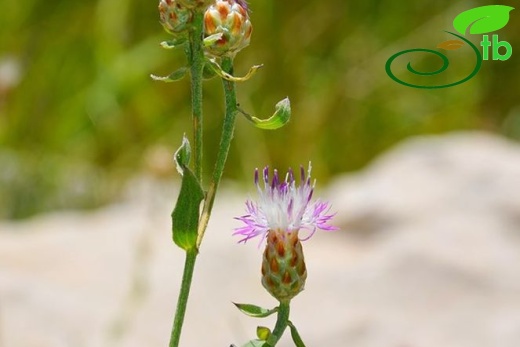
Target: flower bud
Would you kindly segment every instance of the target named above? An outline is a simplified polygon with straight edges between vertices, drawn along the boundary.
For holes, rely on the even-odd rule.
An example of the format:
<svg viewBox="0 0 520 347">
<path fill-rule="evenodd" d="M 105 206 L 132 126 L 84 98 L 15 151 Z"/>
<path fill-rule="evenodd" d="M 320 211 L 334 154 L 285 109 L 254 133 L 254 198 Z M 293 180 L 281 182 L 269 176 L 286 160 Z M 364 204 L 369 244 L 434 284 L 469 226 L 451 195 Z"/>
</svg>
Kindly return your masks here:
<svg viewBox="0 0 520 347">
<path fill-rule="evenodd" d="M 280 301 L 289 301 L 304 289 L 307 274 L 301 242 L 298 237 L 298 231 L 294 231 L 290 232 L 278 230 L 269 230 L 267 237 L 267 242 L 263 257 L 262 268 L 262 283 L 265 289 L 273 296 Z"/>
<path fill-rule="evenodd" d="M 166 31 L 171 34 L 176 35 L 187 30 L 188 27 L 192 20 L 192 12 L 188 9 L 180 4 L 179 1 L 173 0 L 160 0 L 158 8 L 160 13 L 160 21 Z"/>
<path fill-rule="evenodd" d="M 215 40 L 208 40 L 206 47 L 207 53 L 216 56 L 233 56 L 243 48 L 249 44 L 252 31 L 252 26 L 249 17 L 246 4 L 244 0 L 216 0 L 214 4 L 207 9 L 204 16 L 204 25 L 205 37 L 219 37 Z"/>
</svg>

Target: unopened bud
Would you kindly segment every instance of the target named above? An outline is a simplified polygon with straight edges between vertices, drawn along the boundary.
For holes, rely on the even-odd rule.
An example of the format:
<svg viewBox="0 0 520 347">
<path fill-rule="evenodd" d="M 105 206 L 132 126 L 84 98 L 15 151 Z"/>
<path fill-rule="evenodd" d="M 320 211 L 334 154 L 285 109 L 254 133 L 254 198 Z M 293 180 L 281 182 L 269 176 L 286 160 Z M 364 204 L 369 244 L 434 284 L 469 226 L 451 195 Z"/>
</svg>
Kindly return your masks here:
<svg viewBox="0 0 520 347">
<path fill-rule="evenodd" d="M 185 31 L 186 31 L 192 20 L 192 12 L 187 8 L 181 5 L 179 1 L 173 0 L 160 0 L 159 5 L 160 21 L 166 31 L 171 34 L 176 35 Z"/>
<path fill-rule="evenodd" d="M 207 53 L 216 56 L 233 56 L 243 48 L 249 44 L 252 31 L 252 26 L 249 17 L 245 1 L 241 0 L 216 0 L 206 11 L 204 17 L 204 23 L 205 37 L 208 38 L 206 46 Z M 210 35 L 213 39 L 209 39 Z"/>
</svg>

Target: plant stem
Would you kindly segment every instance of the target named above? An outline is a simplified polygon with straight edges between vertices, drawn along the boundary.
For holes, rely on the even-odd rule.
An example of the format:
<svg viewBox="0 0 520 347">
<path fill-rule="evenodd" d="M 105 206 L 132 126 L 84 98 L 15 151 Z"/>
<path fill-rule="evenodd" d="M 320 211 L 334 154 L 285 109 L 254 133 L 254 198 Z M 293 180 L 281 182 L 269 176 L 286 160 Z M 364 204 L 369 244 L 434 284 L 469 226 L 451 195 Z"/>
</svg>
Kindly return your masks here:
<svg viewBox="0 0 520 347">
<path fill-rule="evenodd" d="M 178 347 L 182 328 L 184 320 L 186 309 L 188 299 L 193 275 L 196 258 L 198 253 L 196 249 L 191 249 L 186 252 L 186 256 L 185 260 L 183 276 L 174 320 L 170 340 L 169 347 Z"/>
<path fill-rule="evenodd" d="M 236 97 L 235 83 L 227 80 L 223 79 L 223 83 L 225 98 L 225 117 L 223 125 L 221 138 L 216 162 L 211 182 L 207 194 L 199 223 L 197 245 L 197 249 L 200 245 L 209 221 L 216 194 L 223 172 L 229 151 L 230 146 L 234 131 L 236 115 L 238 111 Z M 233 62 L 231 57 L 226 57 L 222 59 L 222 69 L 229 74 L 233 74 Z"/>
<path fill-rule="evenodd" d="M 202 44 L 203 26 L 203 17 L 204 13 L 200 11 L 195 11 L 193 19 L 193 28 L 189 34 L 189 46 L 187 50 L 187 55 L 190 63 L 191 83 L 192 119 L 193 123 L 194 175 L 202 186 L 202 159 L 203 139 L 202 134 L 203 126 L 202 87 L 203 77 L 204 55 Z M 183 324 L 192 281 L 196 258 L 198 254 L 198 247 L 186 251 L 185 261 L 181 286 L 178 299 L 170 340 L 169 347 L 178 347 Z"/>
<path fill-rule="evenodd" d="M 197 243 L 195 249 L 187 251 L 182 282 L 173 325 L 169 347 L 178 347 L 194 270 L 195 262 L 201 242 L 207 226 L 215 198 L 217 189 L 224 169 L 233 135 L 237 110 L 235 83 L 223 79 L 226 110 L 219 150 L 212 178 L 204 204 L 203 211 L 199 222 Z M 202 32 L 202 13 L 199 18 L 196 13 L 195 22 L 200 21 L 200 30 L 194 30 L 190 36 L 190 44 L 189 57 L 191 62 L 192 98 L 193 121 L 194 131 L 195 174 L 200 182 L 202 171 L 201 159 L 202 155 L 202 85 L 203 53 L 201 44 Z M 227 73 L 232 73 L 232 58 L 223 58 L 222 67 Z"/>
<path fill-rule="evenodd" d="M 290 301 L 280 301 L 280 304 L 278 308 L 277 320 L 273 331 L 267 341 L 267 347 L 275 347 L 276 344 L 282 336 L 287 326 L 289 321 L 290 307 Z"/>
<path fill-rule="evenodd" d="M 190 34 L 189 44 L 190 48 L 189 52 L 191 79 L 192 115 L 194 139 L 194 173 L 202 187 L 202 160 L 203 138 L 202 134 L 203 128 L 202 86 L 203 78 L 204 54 L 202 46 L 203 24 L 203 12 L 197 11 L 194 14 L 193 23 L 194 27 Z"/>
</svg>

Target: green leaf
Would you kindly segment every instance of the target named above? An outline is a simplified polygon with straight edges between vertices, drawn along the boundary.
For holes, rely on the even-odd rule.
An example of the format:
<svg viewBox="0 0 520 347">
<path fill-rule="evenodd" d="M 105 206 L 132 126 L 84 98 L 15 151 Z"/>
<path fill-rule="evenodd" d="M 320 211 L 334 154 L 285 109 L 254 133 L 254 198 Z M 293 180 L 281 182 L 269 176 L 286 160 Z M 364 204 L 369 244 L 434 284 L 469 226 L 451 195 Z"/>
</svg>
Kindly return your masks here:
<svg viewBox="0 0 520 347">
<path fill-rule="evenodd" d="M 198 181 L 195 176 L 189 168 L 184 166 L 181 187 L 177 202 L 172 213 L 172 231 L 173 241 L 181 248 L 187 251 L 195 248 L 196 246 L 200 204 L 204 197 L 203 191 Z"/>
<path fill-rule="evenodd" d="M 161 47 L 167 49 L 172 49 L 180 46 L 187 42 L 186 38 L 184 37 L 180 38 L 178 38 L 176 39 L 164 41 L 160 43 Z"/>
<path fill-rule="evenodd" d="M 236 77 L 224 71 L 222 68 L 214 58 L 208 59 L 206 61 L 207 66 L 213 70 L 218 76 L 226 80 L 233 82 L 243 82 L 248 80 L 255 74 L 257 70 L 264 65 L 255 65 L 251 67 L 245 76 L 241 77 Z"/>
<path fill-rule="evenodd" d="M 180 80 L 186 75 L 188 71 L 188 67 L 182 67 L 167 76 L 159 76 L 151 74 L 151 78 L 156 81 L 170 82 L 174 82 Z"/>
<path fill-rule="evenodd" d="M 183 136 L 182 144 L 176 152 L 174 156 L 178 171 L 182 176 L 181 188 L 179 194 L 176 205 L 172 213 L 172 237 L 174 242 L 181 248 L 187 251 L 196 248 L 197 235 L 199 215 L 199 210 L 200 204 L 204 197 L 204 194 L 199 182 L 191 170 L 187 166 L 190 160 L 191 148 L 187 138 Z"/>
<path fill-rule="evenodd" d="M 269 338 L 271 334 L 271 330 L 269 328 L 261 326 L 258 326 L 257 329 L 257 336 L 260 340 L 265 341 Z"/>
<path fill-rule="evenodd" d="M 289 122 L 291 114 L 291 110 L 289 98 L 285 98 L 276 104 L 275 108 L 275 112 L 270 118 L 263 120 L 253 116 L 248 115 L 244 112 L 241 113 L 258 128 L 266 130 L 274 130 L 280 128 Z"/>
<path fill-rule="evenodd" d="M 186 168 L 189 164 L 191 155 L 191 147 L 187 138 L 184 134 L 181 146 L 178 148 L 174 155 L 174 159 L 176 164 L 176 168 L 179 173 L 179 174 L 183 175 L 184 169 L 185 166 Z"/>
<path fill-rule="evenodd" d="M 266 309 L 255 305 L 249 304 L 232 303 L 240 310 L 240 311 L 247 315 L 251 317 L 260 318 L 264 318 L 278 311 L 278 307 L 276 307 L 272 309 Z"/>
<path fill-rule="evenodd" d="M 514 9 L 513 7 L 501 5 L 489 5 L 485 6 L 477 7 L 463 12 L 456 16 L 453 22 L 454 28 L 464 36 L 468 28 L 470 29 L 469 34 L 483 34 L 495 31 L 505 27 L 509 20 L 509 12 Z"/>
<path fill-rule="evenodd" d="M 296 328 L 291 321 L 288 321 L 288 324 L 290 328 L 291 334 L 291 336 L 296 347 L 305 347 L 305 345 L 302 340 Z"/>
</svg>

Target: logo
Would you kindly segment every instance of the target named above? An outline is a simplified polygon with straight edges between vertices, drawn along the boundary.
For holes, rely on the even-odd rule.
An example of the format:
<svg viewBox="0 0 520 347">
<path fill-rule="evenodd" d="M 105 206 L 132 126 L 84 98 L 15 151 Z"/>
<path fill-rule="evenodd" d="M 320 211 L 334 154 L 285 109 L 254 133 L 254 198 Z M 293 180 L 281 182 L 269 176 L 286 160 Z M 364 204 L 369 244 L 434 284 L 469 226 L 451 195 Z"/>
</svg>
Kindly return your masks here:
<svg viewBox="0 0 520 347">
<path fill-rule="evenodd" d="M 421 71 L 412 67 L 411 61 L 406 66 L 408 72 L 418 76 L 435 76 L 447 70 L 450 64 L 448 58 L 445 54 L 438 50 L 423 48 L 410 49 L 401 51 L 391 56 L 386 62 L 385 69 L 388 76 L 396 82 L 409 87 L 428 89 L 437 89 L 455 86 L 463 83 L 471 79 L 477 74 L 481 67 L 483 60 L 495 60 L 504 61 L 508 59 L 512 56 L 512 46 L 506 41 L 500 41 L 497 34 L 489 35 L 489 33 L 496 31 L 506 26 L 509 20 L 509 14 L 513 7 L 501 5 L 488 5 L 471 9 L 463 12 L 456 16 L 453 22 L 453 26 L 459 34 L 449 31 L 444 31 L 454 38 L 438 44 L 436 48 L 446 51 L 451 51 L 459 49 L 468 44 L 475 56 L 475 65 L 472 71 L 468 75 L 457 81 L 449 83 L 437 85 L 426 85 L 410 83 L 403 80 L 396 76 L 392 70 L 392 63 L 399 57 L 403 55 L 415 52 L 420 52 L 432 54 L 440 59 L 442 63 L 441 67 L 433 71 Z M 482 54 L 477 46 L 464 37 L 467 33 L 474 35 L 483 35 L 480 44 L 482 48 Z"/>
</svg>

